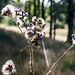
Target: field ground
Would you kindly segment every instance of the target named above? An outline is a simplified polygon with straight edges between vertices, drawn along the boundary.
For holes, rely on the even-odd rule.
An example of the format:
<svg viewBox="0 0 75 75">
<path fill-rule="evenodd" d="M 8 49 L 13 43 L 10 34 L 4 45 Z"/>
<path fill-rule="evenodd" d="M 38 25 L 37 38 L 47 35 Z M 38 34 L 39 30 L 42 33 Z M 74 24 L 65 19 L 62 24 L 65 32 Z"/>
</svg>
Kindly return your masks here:
<svg viewBox="0 0 75 75">
<path fill-rule="evenodd" d="M 29 63 L 28 65 L 29 61 L 29 49 L 27 48 L 22 52 L 19 51 L 26 46 L 27 46 L 26 42 L 24 38 L 21 34 L 18 28 L 14 26 L 7 26 L 1 25 L 0 28 L 0 61 L 1 59 L 0 64 L 0 71 L 2 66 L 4 64 L 6 60 L 11 59 L 13 60 L 16 66 L 17 72 L 18 73 L 14 75 L 30 75 L 29 72 Z M 70 44 L 66 42 L 67 38 L 66 35 L 67 37 L 67 30 L 65 29 L 57 29 L 56 32 L 56 36 L 55 40 L 51 39 L 50 39 L 48 34 L 46 34 L 46 37 L 42 39 L 44 39 L 46 51 L 48 59 L 49 65 L 50 67 L 47 67 L 44 55 L 43 50 L 42 48 L 38 49 L 35 50 L 35 49 L 33 49 L 34 51 L 33 52 L 34 58 L 33 62 L 34 60 L 34 67 L 35 75 L 46 75 L 47 72 L 53 63 L 57 60 L 70 45 Z M 75 48 L 72 48 L 55 67 L 52 72 L 51 75 L 75 75 Z M 1 72 L 0 73 L 0 75 L 2 75 Z M 46 32 L 48 33 L 50 31 Z"/>
<path fill-rule="evenodd" d="M 56 35 L 55 40 L 66 42 L 67 38 L 67 36 L 68 30 L 66 29 L 56 29 Z M 12 31 L 20 33 L 19 29 L 15 26 L 9 26 L 1 25 L 0 28 L 2 28 L 6 30 Z M 49 29 L 46 33 L 45 37 L 49 37 Z M 25 32 L 25 28 L 21 28 L 24 30 Z M 53 30 L 52 33 L 54 32 Z"/>
</svg>

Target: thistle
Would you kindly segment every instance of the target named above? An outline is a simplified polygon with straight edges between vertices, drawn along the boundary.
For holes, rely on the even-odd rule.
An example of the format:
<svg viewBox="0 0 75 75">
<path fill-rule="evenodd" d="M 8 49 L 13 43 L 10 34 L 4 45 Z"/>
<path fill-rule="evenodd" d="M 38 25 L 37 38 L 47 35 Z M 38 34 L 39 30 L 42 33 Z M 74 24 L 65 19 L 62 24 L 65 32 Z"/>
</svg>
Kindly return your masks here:
<svg viewBox="0 0 75 75">
<path fill-rule="evenodd" d="M 44 27 L 46 23 L 45 22 L 43 18 L 38 18 L 40 17 L 37 18 L 36 16 L 32 17 L 32 22 L 28 24 L 30 25 L 28 27 L 25 22 L 25 21 L 27 18 L 28 13 L 23 10 L 21 10 L 17 8 L 16 8 L 13 6 L 9 4 L 10 5 L 6 5 L 2 10 L 1 16 L 2 15 L 3 16 L 9 16 L 16 24 L 20 30 L 27 42 L 30 50 L 30 71 L 32 75 L 34 74 L 33 71 L 33 62 L 32 64 L 33 60 L 33 52 L 32 47 L 39 48 L 41 47 L 41 40 L 44 35 L 45 31 L 45 28 Z M 22 29 L 22 27 L 25 27 L 26 29 L 25 33 Z"/>
<path fill-rule="evenodd" d="M 16 73 L 15 65 L 13 61 L 11 60 L 10 60 L 6 61 L 6 63 L 2 66 L 2 70 L 1 70 L 3 75 L 11 75 L 12 73 Z"/>
<path fill-rule="evenodd" d="M 16 24 L 23 35 L 27 42 L 28 46 L 26 47 L 29 47 L 30 51 L 30 62 L 29 63 L 30 67 L 30 71 L 31 75 L 35 74 L 34 73 L 33 68 L 33 51 L 32 47 L 39 48 L 41 47 L 41 40 L 45 33 L 45 31 L 48 29 L 45 28 L 45 24 L 46 24 L 43 18 L 38 18 L 40 17 L 37 18 L 36 16 L 32 17 L 32 22 L 29 23 L 29 26 L 26 25 L 25 20 L 27 19 L 28 13 L 23 10 L 19 10 L 21 9 L 16 8 L 13 6 L 9 4 L 10 5 L 6 5 L 2 10 L 1 16 L 3 17 L 4 16 L 9 16 Z M 9 60 L 3 65 L 2 70 L 1 69 L 3 75 L 11 75 L 12 73 L 16 73 L 15 65 L 14 64 L 12 60 Z M 54 67 L 64 56 L 75 44 L 75 43 L 73 42 L 73 44 L 63 53 L 63 56 L 62 54 L 60 58 L 59 56 L 59 58 L 52 66 L 49 70 L 46 75 L 49 75 L 52 71 L 52 70 Z M 72 36 L 74 42 L 75 42 L 75 37 L 73 33 Z M 26 29 L 25 33 L 22 29 L 22 27 L 25 27 Z M 25 46 L 24 50 L 26 48 Z"/>
</svg>

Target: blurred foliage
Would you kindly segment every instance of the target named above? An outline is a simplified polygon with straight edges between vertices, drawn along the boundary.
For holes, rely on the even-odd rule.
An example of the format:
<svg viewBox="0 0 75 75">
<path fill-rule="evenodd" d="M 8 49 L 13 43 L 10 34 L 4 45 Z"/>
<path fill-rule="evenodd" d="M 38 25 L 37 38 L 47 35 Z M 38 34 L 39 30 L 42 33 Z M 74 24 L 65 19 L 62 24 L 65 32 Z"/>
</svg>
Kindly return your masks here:
<svg viewBox="0 0 75 75">
<path fill-rule="evenodd" d="M 13 21 L 8 17 L 4 17 L 1 21 L 2 24 L 8 25 L 12 26 L 10 25 L 16 25 L 14 21 Z"/>
<path fill-rule="evenodd" d="M 66 15 L 67 11 L 67 9 L 68 3 L 67 5 L 67 0 L 61 0 L 61 1 L 57 3 L 56 4 L 54 0 L 53 3 L 53 8 L 52 9 L 53 21 L 56 17 L 56 20 L 59 20 L 57 24 L 56 23 L 57 27 L 58 28 L 64 28 L 64 26 L 67 21 L 66 16 L 67 18 L 67 13 Z M 13 1 L 15 0 L 1 0 L 0 4 L 1 2 L 0 7 L 0 11 L 2 8 L 2 7 L 9 3 L 10 3 L 16 7 L 21 8 L 19 9 L 23 9 L 30 14 L 27 16 L 29 17 L 27 21 L 25 22 L 28 24 L 30 20 L 31 23 L 31 19 L 34 15 L 34 0 L 28 0 L 24 3 L 26 4 L 23 4 L 23 1 L 19 0 Z M 44 13 L 45 17 L 45 21 L 49 23 L 50 23 L 50 19 L 51 21 L 50 16 L 50 4 L 49 4 L 51 0 L 48 0 L 47 4 L 44 6 L 45 14 Z M 38 0 L 35 1 L 36 5 L 36 16 L 38 17 L 42 17 L 42 2 L 39 3 L 39 8 L 38 5 Z M 13 25 L 15 23 L 8 21 L 7 21 L 9 25 Z M 75 1 L 74 4 L 75 6 Z M 6 23 L 5 20 L 4 22 Z M 53 23 L 54 25 L 54 20 Z M 39 16 L 38 14 L 39 12 Z M 62 9 L 61 10 L 61 8 L 62 8 Z M 74 16 L 74 18 L 75 18 L 75 17 Z M 4 20 L 4 19 L 3 18 L 3 20 Z M 29 20 L 29 21 L 28 22 L 28 20 Z M 60 21 L 61 21 L 61 22 L 60 23 Z"/>
<path fill-rule="evenodd" d="M 75 60 L 74 56 L 68 56 L 64 58 L 63 63 L 64 65 L 62 71 L 66 70 L 64 69 L 69 69 L 73 71 L 75 71 Z"/>
<path fill-rule="evenodd" d="M 57 25 L 56 23 L 56 28 L 64 28 L 64 23 L 58 20 Z"/>
<path fill-rule="evenodd" d="M 61 1 L 61 2 L 56 3 L 53 1 L 53 9 L 52 10 L 53 12 L 52 12 L 52 15 L 53 15 L 53 21 L 55 18 L 56 17 L 56 20 L 58 20 L 58 23 L 56 24 L 57 25 L 57 28 L 64 28 L 64 24 L 65 24 L 65 18 L 66 18 L 66 16 L 65 13 L 67 12 L 67 1 L 65 2 L 65 1 Z M 28 20 L 26 22 L 27 25 L 29 23 L 29 21 L 31 22 L 31 19 L 34 16 L 34 0 L 29 0 L 25 2 L 25 4 L 23 4 L 23 2 L 21 0 L 16 0 L 15 2 L 14 0 L 9 0 L 11 4 L 14 5 L 15 7 L 18 7 L 18 8 L 23 9 L 30 14 L 28 15 Z M 49 4 L 50 3 L 50 0 L 47 2 L 47 4 L 44 6 L 45 14 L 44 14 L 45 15 L 45 20 L 46 20 L 46 22 L 50 23 L 50 21 L 51 19 L 50 19 L 50 5 Z M 38 0 L 35 1 L 35 4 L 36 4 L 36 15 L 37 17 L 42 17 L 42 2 L 38 3 Z M 3 20 L 4 20 L 5 23 L 7 22 L 7 24 L 9 24 L 9 25 L 14 25 L 14 23 L 8 18 L 9 20 L 5 22 L 5 19 L 2 20 L 1 22 L 3 22 Z M 1 5 L 2 7 L 6 5 L 4 3 L 2 3 L 3 4 L 3 6 Z M 39 4 L 39 7 L 38 7 L 38 4 Z M 61 8 L 63 8 L 61 9 Z M 28 20 L 30 20 L 28 21 Z M 62 21 L 60 22 L 60 21 Z M 2 0 L 3 1 L 3 0 Z M 39 14 L 38 14 L 39 13 Z M 54 23 L 54 22 L 53 23 Z"/>
</svg>

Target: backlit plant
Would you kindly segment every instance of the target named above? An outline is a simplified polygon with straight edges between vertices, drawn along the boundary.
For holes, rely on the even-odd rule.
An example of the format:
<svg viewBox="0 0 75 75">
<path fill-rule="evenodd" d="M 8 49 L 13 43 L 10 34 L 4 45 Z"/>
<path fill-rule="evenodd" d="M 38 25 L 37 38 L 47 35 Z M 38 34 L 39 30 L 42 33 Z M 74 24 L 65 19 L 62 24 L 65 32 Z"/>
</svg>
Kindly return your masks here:
<svg viewBox="0 0 75 75">
<path fill-rule="evenodd" d="M 23 10 L 21 10 L 17 8 L 16 8 L 13 6 L 9 4 L 10 5 L 6 5 L 2 10 L 1 16 L 8 16 L 14 21 L 21 32 L 26 40 L 28 45 L 27 47 L 29 47 L 30 51 L 30 60 L 29 64 L 30 66 L 30 71 L 31 75 L 35 74 L 34 73 L 33 68 L 33 51 L 32 47 L 39 48 L 40 48 L 42 43 L 41 42 L 43 36 L 44 36 L 46 30 L 48 30 L 44 27 L 46 23 L 45 22 L 43 18 L 38 18 L 40 17 L 37 18 L 36 16 L 32 17 L 32 21 L 28 24 L 30 25 L 26 25 L 25 20 L 27 19 L 28 13 Z M 7 75 L 11 74 L 10 75 L 14 72 L 16 72 L 15 66 L 12 60 L 9 60 L 3 65 L 2 70 L 1 69 L 3 75 L 7 74 Z M 46 75 L 49 75 L 52 71 L 53 67 L 60 61 L 61 58 L 62 60 L 62 57 L 74 46 L 74 42 L 63 54 L 60 58 L 55 62 L 47 73 Z M 22 29 L 22 27 L 25 27 L 26 29 L 24 32 Z M 73 34 L 72 33 L 73 41 L 75 38 Z M 25 46 L 25 48 L 20 51 L 22 51 L 26 48 Z"/>
</svg>

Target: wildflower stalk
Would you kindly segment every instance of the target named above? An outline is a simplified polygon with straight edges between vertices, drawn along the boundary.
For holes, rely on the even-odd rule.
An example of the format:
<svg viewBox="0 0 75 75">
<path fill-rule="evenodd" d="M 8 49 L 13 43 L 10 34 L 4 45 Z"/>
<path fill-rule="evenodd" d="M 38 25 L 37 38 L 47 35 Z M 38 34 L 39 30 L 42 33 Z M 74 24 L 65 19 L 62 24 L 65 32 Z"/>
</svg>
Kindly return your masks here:
<svg viewBox="0 0 75 75">
<path fill-rule="evenodd" d="M 30 63 L 29 61 L 30 69 L 30 74 L 33 75 L 34 75 L 33 68 L 33 54 L 32 45 L 29 46 L 30 50 Z"/>
<path fill-rule="evenodd" d="M 27 42 L 28 43 L 28 42 L 25 37 L 25 35 L 22 31 L 18 24 L 16 23 L 15 19 L 10 16 L 9 16 L 15 23 L 18 27 L 24 37 Z M 28 45 L 29 45 L 30 44 L 28 44 Z"/>
<path fill-rule="evenodd" d="M 70 49 L 74 47 L 74 44 L 72 44 L 63 54 L 60 58 L 59 56 L 59 58 L 52 66 L 49 70 L 46 75 L 49 75 L 52 71 L 52 70 L 57 63 L 61 60 Z"/>
<path fill-rule="evenodd" d="M 28 45 L 30 50 L 30 64 L 29 62 L 30 66 L 30 71 L 31 75 L 35 74 L 33 72 L 33 63 L 32 65 L 33 61 L 33 56 L 32 45 L 29 45 L 28 41 L 26 40 Z M 25 35 L 22 31 L 18 24 L 16 23 L 15 19 L 14 19 L 10 16 L 9 16 L 16 24 L 23 35 L 25 39 L 26 39 L 25 36 Z M 26 47 L 22 50 L 20 51 L 23 51 Z"/>
<path fill-rule="evenodd" d="M 18 27 L 25 39 L 28 45 L 27 48 L 28 46 L 30 50 L 30 75 L 31 75 L 35 74 L 33 72 L 33 54 L 32 45 L 37 48 L 40 48 L 40 44 L 41 46 L 40 41 L 41 40 L 44 33 L 45 32 L 44 29 L 45 24 L 46 24 L 43 18 L 39 18 L 39 16 L 37 19 L 35 15 L 32 19 L 32 23 L 30 23 L 28 27 L 26 26 L 24 20 L 28 18 L 26 16 L 29 14 L 24 12 L 26 11 L 22 10 L 20 13 L 20 9 L 15 9 L 15 7 L 9 4 L 10 5 L 6 5 L 2 10 L 1 16 L 9 16 L 15 23 Z M 26 27 L 27 31 L 26 33 L 23 32 L 21 28 L 22 22 L 24 23 L 24 27 Z M 26 47 L 25 47 L 20 51 L 23 51 Z M 29 42 L 30 40 L 30 44 Z M 11 75 L 11 73 L 9 74 Z"/>
<path fill-rule="evenodd" d="M 11 75 L 11 71 L 10 74 Z"/>
<path fill-rule="evenodd" d="M 28 45 L 26 46 L 22 49 L 19 51 L 21 52 L 26 48 L 31 46 L 29 45 Z"/>
</svg>

